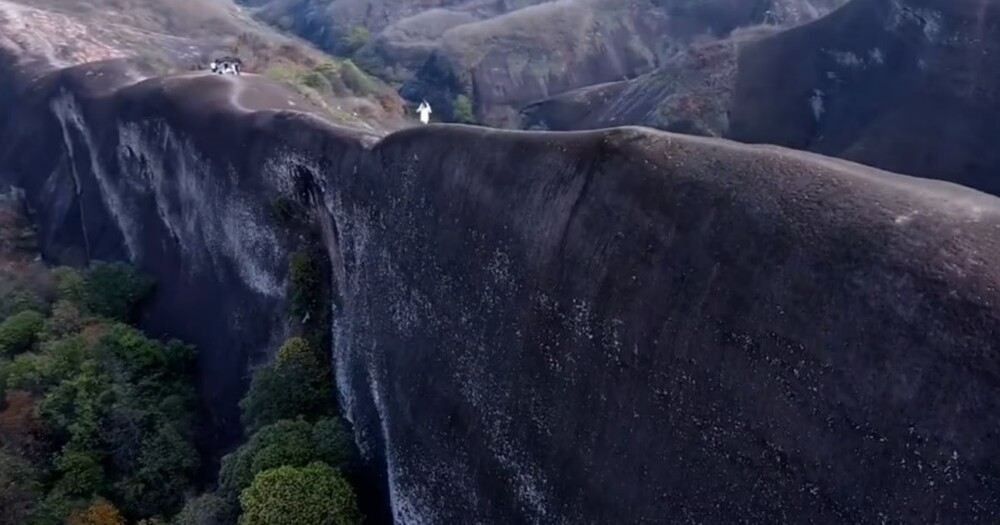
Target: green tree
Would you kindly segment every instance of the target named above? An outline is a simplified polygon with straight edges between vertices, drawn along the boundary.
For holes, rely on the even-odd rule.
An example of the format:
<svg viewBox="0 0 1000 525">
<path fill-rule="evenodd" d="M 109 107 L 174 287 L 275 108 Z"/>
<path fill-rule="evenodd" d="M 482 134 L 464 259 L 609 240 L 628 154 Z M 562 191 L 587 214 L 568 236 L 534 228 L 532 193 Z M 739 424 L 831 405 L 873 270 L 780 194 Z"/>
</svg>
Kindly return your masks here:
<svg viewBox="0 0 1000 525">
<path fill-rule="evenodd" d="M 313 441 L 318 459 L 344 472 L 349 472 L 356 468 L 359 457 L 352 434 L 340 418 L 324 418 L 317 421 L 313 426 Z"/>
<path fill-rule="evenodd" d="M 48 320 L 36 312 L 26 312 L 7 318 L 0 326 L 0 410 L 0 523 L 26 523 L 32 525 L 117 525 L 125 521 L 121 508 L 131 521 L 153 524 L 180 509 L 199 461 L 192 443 L 196 398 L 193 382 L 194 348 L 177 341 L 165 343 L 151 339 L 130 326 L 101 318 L 127 319 L 151 287 L 151 281 L 124 264 L 97 264 L 83 271 L 63 267 L 53 272 L 58 300 Z M 286 368 L 305 370 L 305 357 L 297 358 Z M 39 311 L 47 311 L 50 293 L 38 297 L 45 299 Z M 232 524 L 239 511 L 232 510 L 227 521 Z M 109 497 L 110 501 L 92 499 L 97 495 Z"/>
<path fill-rule="evenodd" d="M 26 310 L 43 311 L 47 306 L 47 302 L 45 295 L 45 290 L 40 288 L 38 284 L 14 278 L 12 276 L 0 274 L 0 317 L 7 317 Z"/>
<path fill-rule="evenodd" d="M 220 473 L 220 488 L 229 495 L 236 496 L 249 485 L 258 473 L 281 466 L 303 467 L 318 460 L 339 469 L 351 468 L 355 457 L 355 452 L 352 438 L 341 422 L 334 418 L 324 418 L 311 425 L 303 420 L 285 420 L 263 427 L 251 437 L 249 441 L 234 452 L 223 458 Z"/>
<path fill-rule="evenodd" d="M 291 295 L 290 301 L 293 315 L 300 318 L 311 314 L 315 315 L 318 308 L 324 308 L 323 293 L 323 277 L 322 270 L 315 257 L 309 250 L 301 250 L 291 254 L 289 266 L 289 280 Z"/>
<path fill-rule="evenodd" d="M 11 363 L 0 355 L 0 400 L 5 399 L 10 383 L 9 377 L 10 375 L 10 367 Z"/>
<path fill-rule="evenodd" d="M 351 60 L 345 60 L 341 63 L 340 70 L 340 77 L 348 88 L 355 94 L 359 96 L 363 96 L 373 94 L 378 91 L 378 83 L 363 71 Z"/>
<path fill-rule="evenodd" d="M 34 514 L 42 494 L 41 485 L 37 479 L 36 469 L 24 458 L 8 453 L 0 448 L 0 523 L 7 524 L 16 524 L 27 523 Z"/>
<path fill-rule="evenodd" d="M 237 520 L 239 512 L 238 506 L 226 499 L 214 493 L 207 493 L 188 500 L 182 510 L 172 519 L 172 525 L 229 525 Z"/>
<path fill-rule="evenodd" d="M 37 394 L 48 392 L 57 385 L 76 376 L 80 371 L 83 362 L 89 358 L 89 348 L 85 340 L 79 336 L 72 336 L 42 343 L 40 353 L 21 353 L 5 366 L 4 374 L 9 388 L 30 391 Z"/>
<path fill-rule="evenodd" d="M 0 354 L 11 356 L 32 350 L 45 324 L 45 317 L 36 311 L 23 311 L 4 320 L 0 325 Z"/>
<path fill-rule="evenodd" d="M 103 488 L 104 474 L 98 457 L 93 451 L 83 450 L 78 447 L 67 445 L 57 458 L 55 462 L 56 471 L 61 476 L 56 486 L 59 492 L 72 496 L 87 496 L 97 493 Z"/>
<path fill-rule="evenodd" d="M 56 284 L 56 291 L 58 300 L 67 302 L 78 305 L 84 305 L 85 289 L 85 280 L 81 272 L 74 268 L 62 266 L 53 269 L 52 274 Z"/>
<path fill-rule="evenodd" d="M 172 514 L 180 509 L 183 503 L 183 491 L 190 481 L 198 465 L 197 452 L 188 440 L 171 425 L 165 423 L 155 432 L 148 435 L 144 441 L 138 461 L 138 470 L 124 477 L 116 486 L 117 491 L 121 494 L 124 507 L 133 514 L 141 516 L 149 516 L 157 514 Z"/>
<path fill-rule="evenodd" d="M 105 327 L 99 342 L 99 354 L 106 363 L 113 362 L 120 375 L 116 379 L 122 382 L 132 382 L 137 383 L 151 377 L 159 378 L 167 368 L 167 356 L 161 343 L 148 338 L 138 330 L 130 326 L 120 323 L 113 323 Z"/>
<path fill-rule="evenodd" d="M 473 107 L 470 98 L 463 94 L 458 94 L 453 102 L 453 118 L 456 122 L 463 123 L 475 123 L 475 117 Z"/>
<path fill-rule="evenodd" d="M 371 37 L 370 31 L 365 26 L 354 26 L 348 32 L 341 36 L 338 42 L 338 53 L 345 56 L 351 56 L 370 41 Z"/>
<path fill-rule="evenodd" d="M 53 306 L 52 313 L 46 324 L 46 330 L 50 336 L 57 337 L 61 337 L 77 333 L 83 328 L 84 322 L 84 317 L 77 304 L 64 300 L 60 300 Z"/>
<path fill-rule="evenodd" d="M 110 401 L 111 391 L 107 376 L 102 374 L 96 361 L 91 359 L 83 362 L 77 375 L 61 382 L 55 387 L 46 393 L 39 408 L 40 413 L 57 435 L 64 436 L 86 450 L 95 449 L 100 443 L 99 436 L 100 420 Z"/>
<path fill-rule="evenodd" d="M 328 404 L 325 393 L 316 389 L 310 382 L 310 372 L 299 366 L 276 366 L 272 364 L 256 370 L 246 396 L 240 403 L 243 414 L 244 425 L 249 432 L 253 432 L 268 424 L 281 420 L 291 414 L 313 415 L 324 412 Z"/>
<path fill-rule="evenodd" d="M 85 304 L 89 311 L 97 315 L 119 320 L 129 320 L 136 305 L 152 291 L 154 282 L 131 266 L 123 263 L 111 263 L 95 262 L 84 274 L 83 297 Z"/>
<path fill-rule="evenodd" d="M 300 337 L 295 337 L 286 341 L 278 351 L 275 361 L 278 366 L 291 366 L 300 365 L 315 370 L 319 373 L 318 369 L 322 366 L 315 351 L 306 340 Z"/>
<path fill-rule="evenodd" d="M 32 525 L 65 525 L 68 517 L 72 515 L 76 511 L 84 509 L 88 506 L 88 501 L 84 499 L 72 497 L 62 492 L 58 488 L 48 493 L 39 505 L 35 513 Z"/>
<path fill-rule="evenodd" d="M 32 353 L 25 353 L 18 356 L 11 361 L 4 364 L 3 369 L 3 378 L 6 388 L 24 390 L 38 393 L 42 391 L 47 379 L 47 365 L 45 357 Z"/>
<path fill-rule="evenodd" d="M 248 392 L 240 403 L 243 414 L 243 422 L 248 431 L 253 432 L 264 426 L 295 415 L 311 417 L 329 414 L 333 402 L 332 387 L 328 369 L 303 339 L 295 338 L 286 343 L 279 352 L 275 362 L 261 368 L 254 373 Z"/>
<path fill-rule="evenodd" d="M 318 71 L 310 71 L 303 74 L 300 80 L 301 83 L 306 86 L 316 90 L 324 94 L 332 93 L 332 87 L 328 78 Z"/>
<path fill-rule="evenodd" d="M 240 494 L 242 512 L 239 521 L 240 525 L 352 525 L 360 523 L 361 519 L 353 489 L 335 469 L 321 462 L 315 462 L 305 467 L 299 468 L 285 466 L 265 471 L 257 475 L 251 485 Z"/>
</svg>

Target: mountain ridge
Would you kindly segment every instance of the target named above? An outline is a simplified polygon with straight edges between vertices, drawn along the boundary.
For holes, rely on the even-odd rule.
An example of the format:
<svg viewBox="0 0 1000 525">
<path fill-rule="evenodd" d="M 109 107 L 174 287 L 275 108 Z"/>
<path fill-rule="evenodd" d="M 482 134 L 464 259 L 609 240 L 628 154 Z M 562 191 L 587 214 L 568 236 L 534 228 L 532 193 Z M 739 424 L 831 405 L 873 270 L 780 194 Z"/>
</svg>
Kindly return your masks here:
<svg viewBox="0 0 1000 525">
<path fill-rule="evenodd" d="M 66 73 L 47 90 L 6 91 L 0 166 L 3 182 L 23 188 L 47 260 L 130 259 L 162 283 L 144 322 L 150 333 L 182 337 L 203 349 L 198 375 L 212 416 L 215 445 L 232 444 L 245 371 L 290 331 L 282 289 L 295 240 L 270 212 L 274 198 L 293 198 L 327 226 L 326 243 L 338 292 L 331 330 L 340 398 L 368 464 L 382 475 L 398 523 L 455 523 L 471 517 L 495 522 L 659 522 L 666 515 L 727 521 L 774 520 L 807 512 L 819 522 L 862 521 L 879 513 L 903 521 L 929 515 L 992 520 L 1000 490 L 987 474 L 998 449 L 990 434 L 997 424 L 1000 273 L 988 262 L 999 256 L 1000 200 L 960 186 L 898 175 L 808 153 L 630 128 L 571 133 L 521 132 L 439 124 L 382 135 L 366 134 L 282 107 L 292 95 L 258 77 L 183 76 L 132 84 L 125 63 L 113 61 Z M 239 102 L 259 111 L 247 111 L 230 103 L 238 83 L 259 94 Z M 130 87 L 100 85 L 116 77 Z"/>
</svg>

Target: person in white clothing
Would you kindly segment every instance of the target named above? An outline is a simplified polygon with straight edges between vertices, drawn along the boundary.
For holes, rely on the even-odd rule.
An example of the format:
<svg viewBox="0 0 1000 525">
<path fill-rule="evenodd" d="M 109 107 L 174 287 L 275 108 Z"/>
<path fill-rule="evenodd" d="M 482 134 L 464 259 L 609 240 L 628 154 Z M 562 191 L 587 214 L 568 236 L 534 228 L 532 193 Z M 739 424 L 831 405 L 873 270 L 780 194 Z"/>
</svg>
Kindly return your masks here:
<svg viewBox="0 0 1000 525">
<path fill-rule="evenodd" d="M 432 111 L 430 106 L 425 99 L 416 110 L 420 114 L 419 118 L 422 124 L 429 124 L 430 115 Z"/>
</svg>

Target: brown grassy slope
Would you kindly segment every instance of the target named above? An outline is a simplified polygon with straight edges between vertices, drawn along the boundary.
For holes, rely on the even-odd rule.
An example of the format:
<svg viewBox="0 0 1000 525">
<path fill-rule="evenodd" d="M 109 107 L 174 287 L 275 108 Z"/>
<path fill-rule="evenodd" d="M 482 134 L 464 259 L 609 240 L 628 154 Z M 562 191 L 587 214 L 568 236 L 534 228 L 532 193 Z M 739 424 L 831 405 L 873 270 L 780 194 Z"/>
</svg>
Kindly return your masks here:
<svg viewBox="0 0 1000 525">
<path fill-rule="evenodd" d="M 34 64 L 42 69 L 59 68 L 112 58 L 134 58 L 156 65 L 159 72 L 165 73 L 204 68 L 211 57 L 223 53 L 235 53 L 243 59 L 247 71 L 259 73 L 291 86 L 324 110 L 325 116 L 342 123 L 362 124 L 369 120 L 384 123 L 401 119 L 403 105 L 392 89 L 361 72 L 354 66 L 332 58 L 298 39 L 282 35 L 253 19 L 229 0 L 102 0 L 85 2 L 81 0 L 0 0 L 0 36 L 0 45 L 28 64 Z"/>
<path fill-rule="evenodd" d="M 518 10 L 492 19 L 453 28 L 443 35 L 439 57 L 459 80 L 465 93 L 473 94 L 485 121 L 503 123 L 510 108 L 578 87 L 634 76 L 653 69 L 667 50 L 662 30 L 666 22 L 665 12 L 646 1 L 586 0 L 561 0 Z"/>
<path fill-rule="evenodd" d="M 474 95 L 479 116 L 491 124 L 516 125 L 515 111 L 540 100 L 576 89 L 632 78 L 646 73 L 680 55 L 693 44 L 711 42 L 729 35 L 741 28 L 766 22 L 787 25 L 814 18 L 841 4 L 846 0 L 559 0 L 511 12 L 491 19 L 452 28 L 445 33 L 435 57 L 435 67 L 449 72 L 435 75 L 440 78 L 457 77 L 461 90 Z"/>
<path fill-rule="evenodd" d="M 619 125 L 644 125 L 665 130 L 705 136 L 723 136 L 728 128 L 728 114 L 737 72 L 737 58 L 741 49 L 748 43 L 777 32 L 772 26 L 735 31 L 729 38 L 693 46 L 669 59 L 655 70 L 632 80 L 605 85 L 589 86 L 558 95 L 530 105 L 522 110 L 522 128 L 565 130 L 593 129 Z"/>
</svg>

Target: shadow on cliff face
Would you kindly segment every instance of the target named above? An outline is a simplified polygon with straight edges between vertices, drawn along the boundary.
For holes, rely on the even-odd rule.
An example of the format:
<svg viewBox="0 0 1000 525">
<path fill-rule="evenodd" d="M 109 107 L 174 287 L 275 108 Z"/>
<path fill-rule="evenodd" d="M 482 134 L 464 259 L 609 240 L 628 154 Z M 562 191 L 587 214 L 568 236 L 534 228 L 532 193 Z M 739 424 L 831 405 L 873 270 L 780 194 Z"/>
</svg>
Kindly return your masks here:
<svg viewBox="0 0 1000 525">
<path fill-rule="evenodd" d="M 343 301 L 330 326 L 340 399 L 365 457 L 380 470 L 398 523 L 658 523 L 663 521 L 778 522 L 809 515 L 816 522 L 916 521 L 932 515 L 967 522 L 997 519 L 1000 393 L 1000 272 L 994 263 L 1000 255 L 1000 201 L 973 191 L 774 147 L 753 147 L 631 128 L 580 133 L 513 133 L 457 126 L 425 126 L 375 140 L 296 113 L 233 108 L 226 85 L 186 79 L 152 80 L 114 92 L 95 92 L 62 76 L 25 94 L 4 135 L 0 172 L 25 189 L 51 259 L 89 245 L 89 253 L 131 258 L 162 282 L 148 324 L 199 345 L 205 356 L 199 371 L 220 447 L 232 442 L 238 424 L 233 418 L 248 356 L 260 354 L 286 333 L 284 286 L 289 241 L 265 210 L 278 195 L 321 196 L 329 226 L 326 247 L 341 258 L 332 271 Z"/>
</svg>

